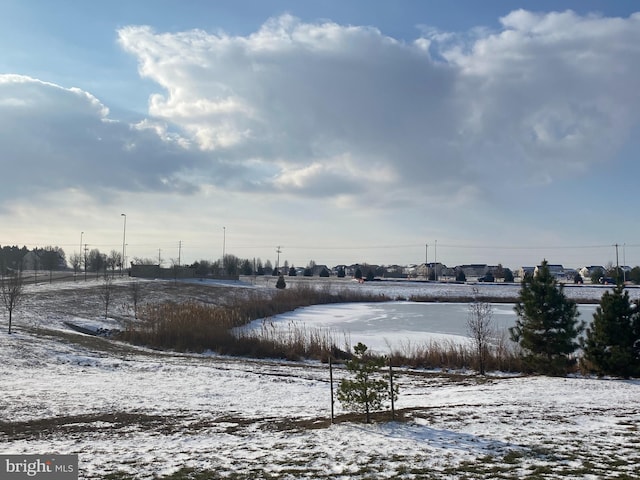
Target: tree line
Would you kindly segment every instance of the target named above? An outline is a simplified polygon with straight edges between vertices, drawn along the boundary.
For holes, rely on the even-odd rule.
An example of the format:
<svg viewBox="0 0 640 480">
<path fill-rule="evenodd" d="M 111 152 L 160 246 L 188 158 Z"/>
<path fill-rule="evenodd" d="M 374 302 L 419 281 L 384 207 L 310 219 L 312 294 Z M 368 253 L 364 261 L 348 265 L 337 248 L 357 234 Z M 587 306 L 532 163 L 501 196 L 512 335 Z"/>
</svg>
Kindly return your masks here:
<svg viewBox="0 0 640 480">
<path fill-rule="evenodd" d="M 0 272 L 29 270 L 40 271 L 59 271 L 66 270 L 70 267 L 77 273 L 82 270 L 93 272 L 105 272 L 110 269 L 114 271 L 124 267 L 122 260 L 122 253 L 116 250 L 112 250 L 107 255 L 96 248 L 80 253 L 75 252 L 68 259 L 63 249 L 57 246 L 48 246 L 41 248 L 36 247 L 31 250 L 24 246 L 20 248 L 16 246 L 3 246 L 0 250 Z"/>
</svg>

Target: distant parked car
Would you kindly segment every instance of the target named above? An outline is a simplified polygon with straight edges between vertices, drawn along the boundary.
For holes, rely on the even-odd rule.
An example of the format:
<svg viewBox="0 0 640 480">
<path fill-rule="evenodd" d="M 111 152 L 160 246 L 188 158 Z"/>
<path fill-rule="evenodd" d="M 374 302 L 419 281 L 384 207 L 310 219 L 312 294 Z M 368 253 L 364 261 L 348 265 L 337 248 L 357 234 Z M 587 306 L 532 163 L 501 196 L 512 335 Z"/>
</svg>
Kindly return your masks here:
<svg viewBox="0 0 640 480">
<path fill-rule="evenodd" d="M 492 273 L 488 273 L 483 276 L 479 278 L 478 279 L 479 282 L 494 282 L 495 280 L 495 279 Z"/>
</svg>

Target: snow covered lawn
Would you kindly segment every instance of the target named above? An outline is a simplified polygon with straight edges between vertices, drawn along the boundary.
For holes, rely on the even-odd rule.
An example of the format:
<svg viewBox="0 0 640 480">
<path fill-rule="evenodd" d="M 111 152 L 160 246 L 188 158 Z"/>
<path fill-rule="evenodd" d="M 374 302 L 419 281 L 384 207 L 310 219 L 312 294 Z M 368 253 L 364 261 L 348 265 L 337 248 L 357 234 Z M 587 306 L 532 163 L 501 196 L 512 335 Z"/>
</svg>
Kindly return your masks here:
<svg viewBox="0 0 640 480">
<path fill-rule="evenodd" d="M 0 453 L 78 453 L 80 460 L 80 479 L 177 477 L 191 468 L 207 472 L 201 478 L 264 479 L 465 478 L 640 478 L 640 380 L 493 376 L 486 379 L 440 372 L 400 371 L 397 378 L 401 390 L 397 406 L 400 419 L 367 425 L 357 422 L 336 404 L 337 423 L 330 424 L 329 367 L 316 363 L 290 363 L 149 351 L 74 332 L 64 327 L 63 320 L 98 321 L 100 305 L 82 318 L 78 303 L 84 287 L 66 289 L 43 286 L 29 299 L 30 312 L 18 311 L 15 335 L 0 331 Z M 337 382 L 345 373 L 341 369 L 335 375 Z"/>
</svg>

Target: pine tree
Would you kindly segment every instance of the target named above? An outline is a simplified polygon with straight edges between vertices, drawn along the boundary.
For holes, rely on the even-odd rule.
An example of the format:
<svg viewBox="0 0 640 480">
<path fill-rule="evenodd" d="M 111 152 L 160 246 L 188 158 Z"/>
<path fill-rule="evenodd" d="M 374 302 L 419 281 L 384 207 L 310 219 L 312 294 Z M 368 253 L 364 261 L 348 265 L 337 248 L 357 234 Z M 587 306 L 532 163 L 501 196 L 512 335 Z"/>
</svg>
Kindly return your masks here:
<svg viewBox="0 0 640 480">
<path fill-rule="evenodd" d="M 515 327 L 510 328 L 511 339 L 520 345 L 523 351 L 523 362 L 530 371 L 548 374 L 565 374 L 574 361 L 570 356 L 579 346 L 578 337 L 584 328 L 584 323 L 578 321 L 578 313 L 576 303 L 566 297 L 562 287 L 551 274 L 545 259 L 536 275 L 524 277 L 519 297 L 515 307 L 517 318 Z"/>
<path fill-rule="evenodd" d="M 354 375 L 354 380 L 342 379 L 337 394 L 339 400 L 345 407 L 365 414 L 367 423 L 371 422 L 371 412 L 381 409 L 384 401 L 390 398 L 389 381 L 379 373 L 384 364 L 384 358 L 371 355 L 367 353 L 368 347 L 359 342 L 354 348 L 354 355 L 352 359 L 346 362 L 347 369 Z M 397 389 L 394 385 L 394 401 L 397 395 Z"/>
<path fill-rule="evenodd" d="M 286 283 L 283 276 L 281 275 L 280 275 L 276 283 L 276 288 L 281 289 L 285 289 L 286 287 Z"/>
<path fill-rule="evenodd" d="M 583 359 L 583 365 L 588 369 L 602 375 L 616 375 L 626 377 L 640 375 L 640 358 L 636 350 L 640 341 L 638 327 L 640 323 L 640 312 L 638 312 L 638 306 L 631 303 L 628 293 L 624 288 L 622 284 L 618 284 L 612 292 L 605 292 L 593 316 L 593 320 L 586 332 L 586 337 L 583 343 L 584 354 Z"/>
</svg>

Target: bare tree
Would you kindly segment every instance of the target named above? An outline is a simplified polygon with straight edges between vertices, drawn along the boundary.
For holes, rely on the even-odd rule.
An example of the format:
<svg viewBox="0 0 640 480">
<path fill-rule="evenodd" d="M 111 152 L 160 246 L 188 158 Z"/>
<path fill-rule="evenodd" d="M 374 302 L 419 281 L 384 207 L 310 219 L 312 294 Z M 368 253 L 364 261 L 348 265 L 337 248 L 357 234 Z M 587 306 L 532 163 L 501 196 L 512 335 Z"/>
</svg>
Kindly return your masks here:
<svg viewBox="0 0 640 480">
<path fill-rule="evenodd" d="M 134 257 L 131 263 L 135 265 L 160 265 L 157 260 L 159 259 L 156 259 L 150 258 Z"/>
<path fill-rule="evenodd" d="M 108 257 L 105 253 L 101 253 L 99 249 L 91 249 L 88 254 L 87 266 L 90 271 L 96 272 L 96 278 L 100 278 L 99 277 L 102 272 L 105 276 L 108 266 Z"/>
<path fill-rule="evenodd" d="M 78 274 L 82 265 L 82 263 L 83 259 L 81 254 L 79 253 L 73 253 L 70 257 L 69 261 L 74 271 L 74 274 Z"/>
<path fill-rule="evenodd" d="M 105 275 L 104 278 L 104 282 L 100 290 L 100 294 L 104 303 L 105 307 L 105 320 L 108 316 L 108 310 L 113 293 L 114 288 L 113 281 L 112 277 Z"/>
<path fill-rule="evenodd" d="M 474 297 L 474 301 L 470 303 L 467 322 L 468 333 L 472 340 L 474 351 L 477 357 L 478 367 L 478 371 L 480 375 L 484 375 L 489 354 L 489 350 L 490 342 L 494 334 L 493 317 L 493 308 L 491 304 L 480 299 L 478 289 L 474 287 L 473 291 Z"/>
<path fill-rule="evenodd" d="M 23 295 L 23 282 L 22 271 L 19 270 L 8 275 L 3 273 L 0 279 L 3 304 L 8 312 L 9 318 L 8 333 L 11 334 L 12 318 L 13 310 L 18 306 L 22 299 Z"/>
<path fill-rule="evenodd" d="M 134 281 L 130 283 L 130 293 L 134 311 L 134 318 L 137 319 L 137 310 L 138 304 L 140 300 L 141 294 L 141 289 L 139 281 Z"/>
<path fill-rule="evenodd" d="M 112 275 L 115 273 L 115 269 L 119 267 L 122 273 L 123 266 L 122 253 L 112 249 L 107 259 L 107 264 L 112 271 Z"/>
<path fill-rule="evenodd" d="M 180 264 L 178 260 L 179 259 L 172 258 L 170 259 L 171 267 L 171 271 L 173 275 L 174 280 L 177 284 L 177 280 L 180 270 Z"/>
</svg>

